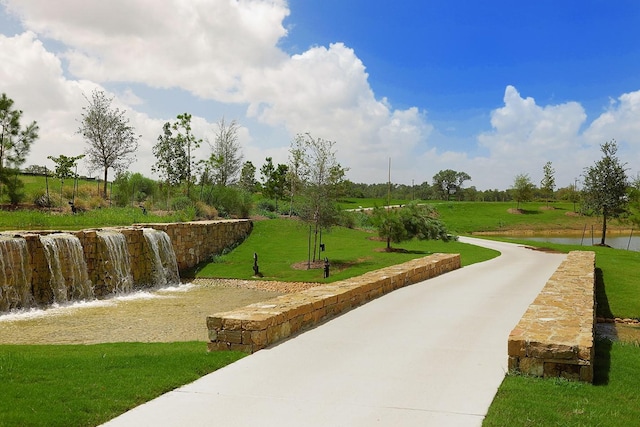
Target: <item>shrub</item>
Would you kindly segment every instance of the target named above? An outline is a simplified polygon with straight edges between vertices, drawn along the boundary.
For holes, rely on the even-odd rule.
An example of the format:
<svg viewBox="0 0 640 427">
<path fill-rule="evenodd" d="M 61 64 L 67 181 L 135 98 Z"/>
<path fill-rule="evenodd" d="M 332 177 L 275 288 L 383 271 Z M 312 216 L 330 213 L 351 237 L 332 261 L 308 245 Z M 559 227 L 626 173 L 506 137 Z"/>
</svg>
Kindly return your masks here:
<svg viewBox="0 0 640 427">
<path fill-rule="evenodd" d="M 275 204 L 270 200 L 268 200 L 264 199 L 266 200 L 262 200 L 257 204 L 257 208 L 259 211 L 268 212 L 275 212 Z"/>
<path fill-rule="evenodd" d="M 201 201 L 195 203 L 196 214 L 198 218 L 209 219 L 214 219 L 218 216 L 218 212 L 215 207 L 210 206 L 203 202 Z"/>
<path fill-rule="evenodd" d="M 179 196 L 174 198 L 173 198 L 170 203 L 171 208 L 172 210 L 181 211 L 189 208 L 193 208 L 193 202 L 189 197 L 185 196 Z M 195 214 L 195 208 L 194 210 L 194 216 Z"/>
<path fill-rule="evenodd" d="M 208 186 L 202 190 L 202 201 L 211 206 L 214 206 L 217 210 L 219 215 L 223 217 L 231 217 L 248 218 L 252 205 L 252 201 L 251 194 L 237 188 L 222 186 Z"/>
<path fill-rule="evenodd" d="M 37 207 L 44 208 L 49 208 L 53 206 L 53 202 L 51 198 L 46 193 L 44 190 L 37 190 L 33 196 L 33 202 Z"/>
</svg>

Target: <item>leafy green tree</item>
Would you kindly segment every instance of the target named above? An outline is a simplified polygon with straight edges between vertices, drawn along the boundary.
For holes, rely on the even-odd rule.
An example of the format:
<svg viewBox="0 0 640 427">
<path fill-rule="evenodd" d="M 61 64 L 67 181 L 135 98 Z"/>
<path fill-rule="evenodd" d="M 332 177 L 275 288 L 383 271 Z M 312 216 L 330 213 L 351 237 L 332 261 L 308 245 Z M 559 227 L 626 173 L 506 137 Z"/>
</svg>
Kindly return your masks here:
<svg viewBox="0 0 640 427">
<path fill-rule="evenodd" d="M 535 187 L 530 178 L 528 174 L 520 174 L 515 177 L 514 182 L 512 189 L 512 197 L 517 203 L 516 209 L 519 209 L 520 203 L 532 200 Z"/>
<path fill-rule="evenodd" d="M 629 198 L 629 219 L 636 227 L 640 227 L 640 174 L 631 182 L 628 192 Z"/>
<path fill-rule="evenodd" d="M 224 186 L 236 183 L 241 169 L 243 154 L 238 139 L 238 123 L 234 120 L 227 124 L 223 117 L 217 124 L 217 128 L 214 143 L 210 144 L 211 150 L 211 154 L 208 163 L 212 170 L 214 182 L 218 185 Z"/>
<path fill-rule="evenodd" d="M 608 219 L 618 217 L 623 213 L 628 202 L 627 192 L 628 180 L 625 167 L 616 156 L 617 150 L 617 142 L 613 140 L 600 145 L 603 157 L 592 166 L 585 169 L 583 192 L 585 207 L 603 217 L 601 245 L 605 246 L 607 223 Z"/>
<path fill-rule="evenodd" d="M 90 99 L 84 96 L 89 105 L 84 107 L 78 131 L 88 143 L 88 147 L 85 152 L 90 167 L 103 170 L 103 197 L 107 198 L 108 170 L 113 169 L 117 171 L 123 171 L 134 161 L 137 148 L 139 135 L 135 134 L 134 128 L 129 124 L 129 119 L 125 117 L 125 112 L 111 106 L 113 98 L 108 98 L 103 91 L 94 90 Z"/>
<path fill-rule="evenodd" d="M 267 157 L 260 171 L 263 179 L 263 192 L 266 197 L 275 199 L 276 211 L 277 211 L 278 200 L 282 200 L 287 192 L 288 183 L 287 180 L 288 166 L 283 164 L 273 165 L 273 160 L 271 157 Z"/>
<path fill-rule="evenodd" d="M 19 170 L 20 166 L 24 163 L 29 152 L 32 144 L 38 137 L 39 127 L 35 121 L 22 128 L 20 121 L 22 117 L 23 112 L 14 108 L 14 101 L 3 92 L 0 98 L 0 184 L 7 186 L 11 203 L 18 203 L 22 197 L 22 183 L 18 178 Z"/>
<path fill-rule="evenodd" d="M 387 250 L 391 250 L 391 242 L 398 243 L 416 238 L 420 240 L 438 240 L 449 241 L 453 238 L 448 232 L 445 225 L 441 221 L 436 218 L 435 210 L 431 205 L 419 204 L 416 202 L 412 202 L 401 208 L 397 209 L 392 209 L 376 207 L 373 211 L 373 223 L 377 230 L 379 236 L 386 239 Z"/>
<path fill-rule="evenodd" d="M 169 185 L 177 185 L 186 183 L 186 193 L 188 198 L 190 195 L 190 189 L 195 180 L 195 175 L 197 171 L 196 160 L 192 152 L 201 145 L 202 139 L 195 137 L 192 131 L 191 122 L 192 115 L 187 113 L 177 115 L 177 121 L 170 123 L 168 122 L 163 125 L 163 133 L 158 137 L 158 141 L 153 148 L 153 153 L 156 158 L 156 162 L 152 168 L 154 172 L 160 174 Z"/>
<path fill-rule="evenodd" d="M 446 170 L 442 170 L 433 176 L 433 186 L 436 190 L 436 191 L 443 200 L 450 200 L 451 195 L 460 191 L 464 182 L 472 179 L 466 172 L 459 172 L 449 169 Z"/>
<path fill-rule="evenodd" d="M 68 157 L 70 156 L 61 155 L 56 157 L 54 156 L 48 156 L 49 159 L 53 161 L 56 165 L 54 171 L 54 177 L 59 178 L 61 186 L 60 193 L 61 201 L 63 198 L 63 187 L 65 179 L 71 179 L 77 177 L 76 169 L 77 161 L 85 157 L 85 155 L 74 156 Z M 75 193 L 74 198 L 75 200 Z"/>
<path fill-rule="evenodd" d="M 555 188 L 555 170 L 552 165 L 553 164 L 549 161 L 543 166 L 543 172 L 544 176 L 541 182 L 541 190 L 545 193 L 548 208 L 549 202 L 553 195 Z"/>
<path fill-rule="evenodd" d="M 245 191 L 252 194 L 256 191 L 257 183 L 255 176 L 256 172 L 256 168 L 251 161 L 246 161 L 243 165 L 240 175 L 238 186 Z"/>
</svg>

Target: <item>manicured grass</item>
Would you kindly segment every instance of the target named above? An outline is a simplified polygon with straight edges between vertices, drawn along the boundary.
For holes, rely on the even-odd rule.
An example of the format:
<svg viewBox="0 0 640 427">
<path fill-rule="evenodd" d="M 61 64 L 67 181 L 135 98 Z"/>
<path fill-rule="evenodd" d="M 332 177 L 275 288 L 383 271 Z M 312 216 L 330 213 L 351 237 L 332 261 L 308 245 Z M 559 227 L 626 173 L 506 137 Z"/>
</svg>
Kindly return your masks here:
<svg viewBox="0 0 640 427">
<path fill-rule="evenodd" d="M 206 348 L 202 342 L 180 343 L 125 343 L 92 345 L 24 346 L 0 345 L 0 426 L 93 426 L 104 422 L 140 404 L 187 383 L 243 357 L 245 353 L 233 352 L 206 353 Z"/>
<path fill-rule="evenodd" d="M 564 380 L 533 378 L 509 374 L 502 383 L 483 424 L 487 426 L 596 426 L 622 426 L 637 425 L 640 418 L 640 396 L 637 391 L 640 374 L 640 348 L 637 343 L 625 343 L 600 340 L 596 342 L 595 380 L 593 384 L 570 382 Z M 572 250 L 593 250 L 596 254 L 596 281 L 597 317 L 623 317 L 640 318 L 640 283 L 637 279 L 640 275 L 640 252 L 628 251 L 603 247 L 590 247 L 556 244 L 501 238 L 501 240 L 558 250 L 565 252 Z"/>
<path fill-rule="evenodd" d="M 602 317 L 640 318 L 640 268 L 640 252 L 594 246 L 565 245 L 506 238 L 501 238 L 498 240 L 524 244 L 530 246 L 547 248 L 565 252 L 576 250 L 587 250 L 596 252 L 596 278 L 597 316 Z"/>
<path fill-rule="evenodd" d="M 452 232 L 460 234 L 482 231 L 529 230 L 569 230 L 582 231 L 585 225 L 599 224 L 600 219 L 596 217 L 574 216 L 573 203 L 558 202 L 549 204 L 554 209 L 549 209 L 545 202 L 529 202 L 520 204 L 521 214 L 510 213 L 509 209 L 515 209 L 515 202 L 434 202 L 433 205 L 437 208 L 440 218 Z M 610 225 L 617 225 L 616 220 Z"/>
<path fill-rule="evenodd" d="M 640 395 L 638 391 L 638 378 L 640 378 L 640 347 L 636 344 L 627 344 L 619 342 L 599 341 L 596 345 L 596 376 L 594 385 L 557 379 L 544 379 L 510 375 L 505 378 L 489 410 L 482 426 L 637 426 L 640 419 Z"/>
<path fill-rule="evenodd" d="M 328 257 L 330 264 L 330 278 L 323 279 L 323 269 L 292 269 L 293 264 L 307 262 L 309 251 L 309 227 L 300 221 L 288 219 L 255 221 L 252 233 L 241 245 L 228 254 L 216 258 L 216 262 L 209 263 L 196 273 L 197 277 L 215 277 L 245 279 L 253 279 L 253 255 L 257 252 L 260 271 L 267 280 L 294 281 L 331 282 L 359 275 L 369 271 L 400 263 L 437 252 L 452 253 L 460 253 L 463 266 L 489 259 L 499 254 L 495 251 L 459 242 L 421 241 L 415 240 L 394 245 L 395 249 L 403 249 L 402 253 L 380 251 L 385 248 L 386 242 L 372 239 L 376 234 L 358 230 L 336 227 L 322 235 L 322 242 L 325 243 L 326 251 L 316 255 L 316 259 Z"/>
</svg>

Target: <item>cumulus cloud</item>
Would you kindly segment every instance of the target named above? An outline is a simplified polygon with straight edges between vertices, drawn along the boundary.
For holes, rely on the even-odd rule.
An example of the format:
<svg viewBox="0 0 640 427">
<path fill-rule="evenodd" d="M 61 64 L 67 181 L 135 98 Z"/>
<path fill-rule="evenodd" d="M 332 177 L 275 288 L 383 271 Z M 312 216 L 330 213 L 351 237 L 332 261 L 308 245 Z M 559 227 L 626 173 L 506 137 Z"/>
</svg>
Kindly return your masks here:
<svg viewBox="0 0 640 427">
<path fill-rule="evenodd" d="M 100 82 L 113 81 L 138 82 L 160 88 L 179 87 L 201 97 L 209 97 L 226 101 L 237 101 L 240 82 L 245 70 L 268 65 L 282 60 L 285 56 L 276 46 L 279 39 L 287 33 L 281 23 L 289 12 L 284 1 L 247 1 L 207 0 L 185 2 L 177 0 L 158 2 L 150 0 L 114 0 L 107 2 L 62 1 L 44 2 L 37 0 L 7 1 L 9 9 L 20 16 L 25 27 L 43 36 L 63 43 L 67 47 L 61 56 L 68 61 L 69 71 L 76 77 Z"/>
<path fill-rule="evenodd" d="M 10 10 L 18 15 L 29 32 L 27 43 L 41 46 L 40 56 L 49 56 L 55 65 L 58 78 L 62 80 L 66 70 L 72 76 L 54 87 L 72 87 L 74 82 L 89 81 L 101 84 L 111 81 L 141 83 L 151 87 L 177 87 L 202 98 L 223 102 L 241 103 L 247 106 L 247 116 L 271 127 L 285 128 L 290 138 L 279 147 L 260 147 L 260 137 L 247 132 L 248 152 L 258 155 L 271 154 L 277 162 L 287 162 L 286 152 L 291 138 L 297 133 L 310 132 L 315 136 L 336 141 L 342 163 L 351 168 L 350 179 L 365 181 L 371 179 L 369 172 L 393 157 L 407 169 L 412 158 L 412 150 L 425 141 L 432 129 L 424 113 L 415 108 L 395 111 L 385 99 L 377 100 L 370 87 L 365 67 L 353 50 L 339 42 L 328 47 L 312 47 L 302 54 L 290 56 L 277 47 L 279 40 L 287 34 L 282 22 L 289 12 L 285 1 L 245 1 L 203 0 L 196 2 L 166 1 L 162 7 L 151 1 L 114 1 L 107 4 L 91 2 L 63 1 L 54 3 L 27 0 L 6 2 Z M 40 36 L 60 43 L 64 47 L 54 54 L 43 50 Z M 133 108 L 145 101 L 131 91 L 125 91 L 120 98 Z M 153 145 L 153 138 L 147 138 L 142 147 Z M 138 157 L 144 158 L 150 150 L 141 150 Z M 34 74 L 43 70 L 32 68 Z"/>
<path fill-rule="evenodd" d="M 388 158 L 392 159 L 393 181 L 406 183 L 428 181 L 440 169 L 452 169 L 468 172 L 477 188 L 508 188 L 517 173 L 528 173 L 538 183 L 546 160 L 554 163 L 558 185 L 567 185 L 599 156 L 598 144 L 616 137 L 628 150 L 629 156 L 637 165 L 640 140 L 640 91 L 620 95 L 602 115 L 589 124 L 583 107 L 575 101 L 552 105 L 538 105 L 533 97 L 522 97 L 514 86 L 506 86 L 503 106 L 491 112 L 491 130 L 477 136 L 476 144 L 485 154 L 478 157 L 438 144 L 426 111 L 417 107 L 396 110 L 386 99 L 373 93 L 366 67 L 353 49 L 342 43 L 311 47 L 298 55 L 288 55 L 278 45 L 287 32 L 282 22 L 290 14 L 286 0 L 203 0 L 191 1 L 113 0 L 108 2 L 19 0 L 3 0 L 5 7 L 19 18 L 26 32 L 10 37 L 0 35 L 0 76 L 4 90 L 25 113 L 25 119 L 39 121 L 42 138 L 33 148 L 29 163 L 44 164 L 47 155 L 76 155 L 85 148 L 76 131 L 85 95 L 116 82 L 121 89 L 113 94 L 115 106 L 127 111 L 133 125 L 142 136 L 134 170 L 149 175 L 153 161 L 152 148 L 164 122 L 175 118 L 151 116 L 143 112 L 147 99 L 126 86 L 152 88 L 177 88 L 198 98 L 246 109 L 246 117 L 237 117 L 243 126 L 240 137 L 246 158 L 259 167 L 267 156 L 285 164 L 290 140 L 298 133 L 310 132 L 314 136 L 336 141 L 338 160 L 350 169 L 348 178 L 357 182 L 385 182 Z M 193 117 L 194 129 L 202 138 L 212 138 L 218 117 Z M 206 158 L 208 147 L 204 143 L 200 155 Z"/>
</svg>

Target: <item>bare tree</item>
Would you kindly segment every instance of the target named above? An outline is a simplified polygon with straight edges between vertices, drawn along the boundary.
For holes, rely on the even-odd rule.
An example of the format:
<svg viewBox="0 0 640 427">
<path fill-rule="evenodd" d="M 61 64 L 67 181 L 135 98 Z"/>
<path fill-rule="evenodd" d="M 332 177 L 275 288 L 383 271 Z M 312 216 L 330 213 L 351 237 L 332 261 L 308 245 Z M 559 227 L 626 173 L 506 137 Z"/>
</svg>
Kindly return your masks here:
<svg viewBox="0 0 640 427">
<path fill-rule="evenodd" d="M 88 143 L 88 147 L 85 152 L 90 167 L 94 169 L 102 169 L 104 178 L 103 197 L 107 196 L 108 169 L 113 169 L 117 171 L 125 170 L 135 159 L 134 154 L 138 147 L 138 141 L 139 135 L 135 135 L 134 128 L 129 125 L 129 119 L 124 116 L 125 112 L 111 106 L 113 98 L 108 98 L 103 91 L 94 90 L 90 99 L 84 96 L 89 105 L 83 108 L 81 123 L 78 131 Z"/>
<path fill-rule="evenodd" d="M 208 162 L 213 172 L 214 182 L 218 185 L 224 186 L 236 183 L 242 166 L 243 154 L 238 139 L 238 130 L 239 126 L 236 120 L 226 123 L 223 117 L 217 124 L 217 129 L 214 142 L 209 144 L 211 148 L 211 155 Z"/>
<path fill-rule="evenodd" d="M 339 210 L 337 206 L 337 199 L 343 183 L 346 170 L 338 163 L 333 148 L 335 142 L 319 138 L 314 138 L 308 133 L 297 135 L 290 148 L 291 159 L 296 159 L 298 169 L 297 174 L 301 184 L 301 191 L 302 205 L 300 209 L 300 217 L 306 222 L 313 224 L 314 242 L 313 259 L 315 262 L 318 233 L 323 228 L 329 228 L 337 222 L 339 214 Z"/>
</svg>

